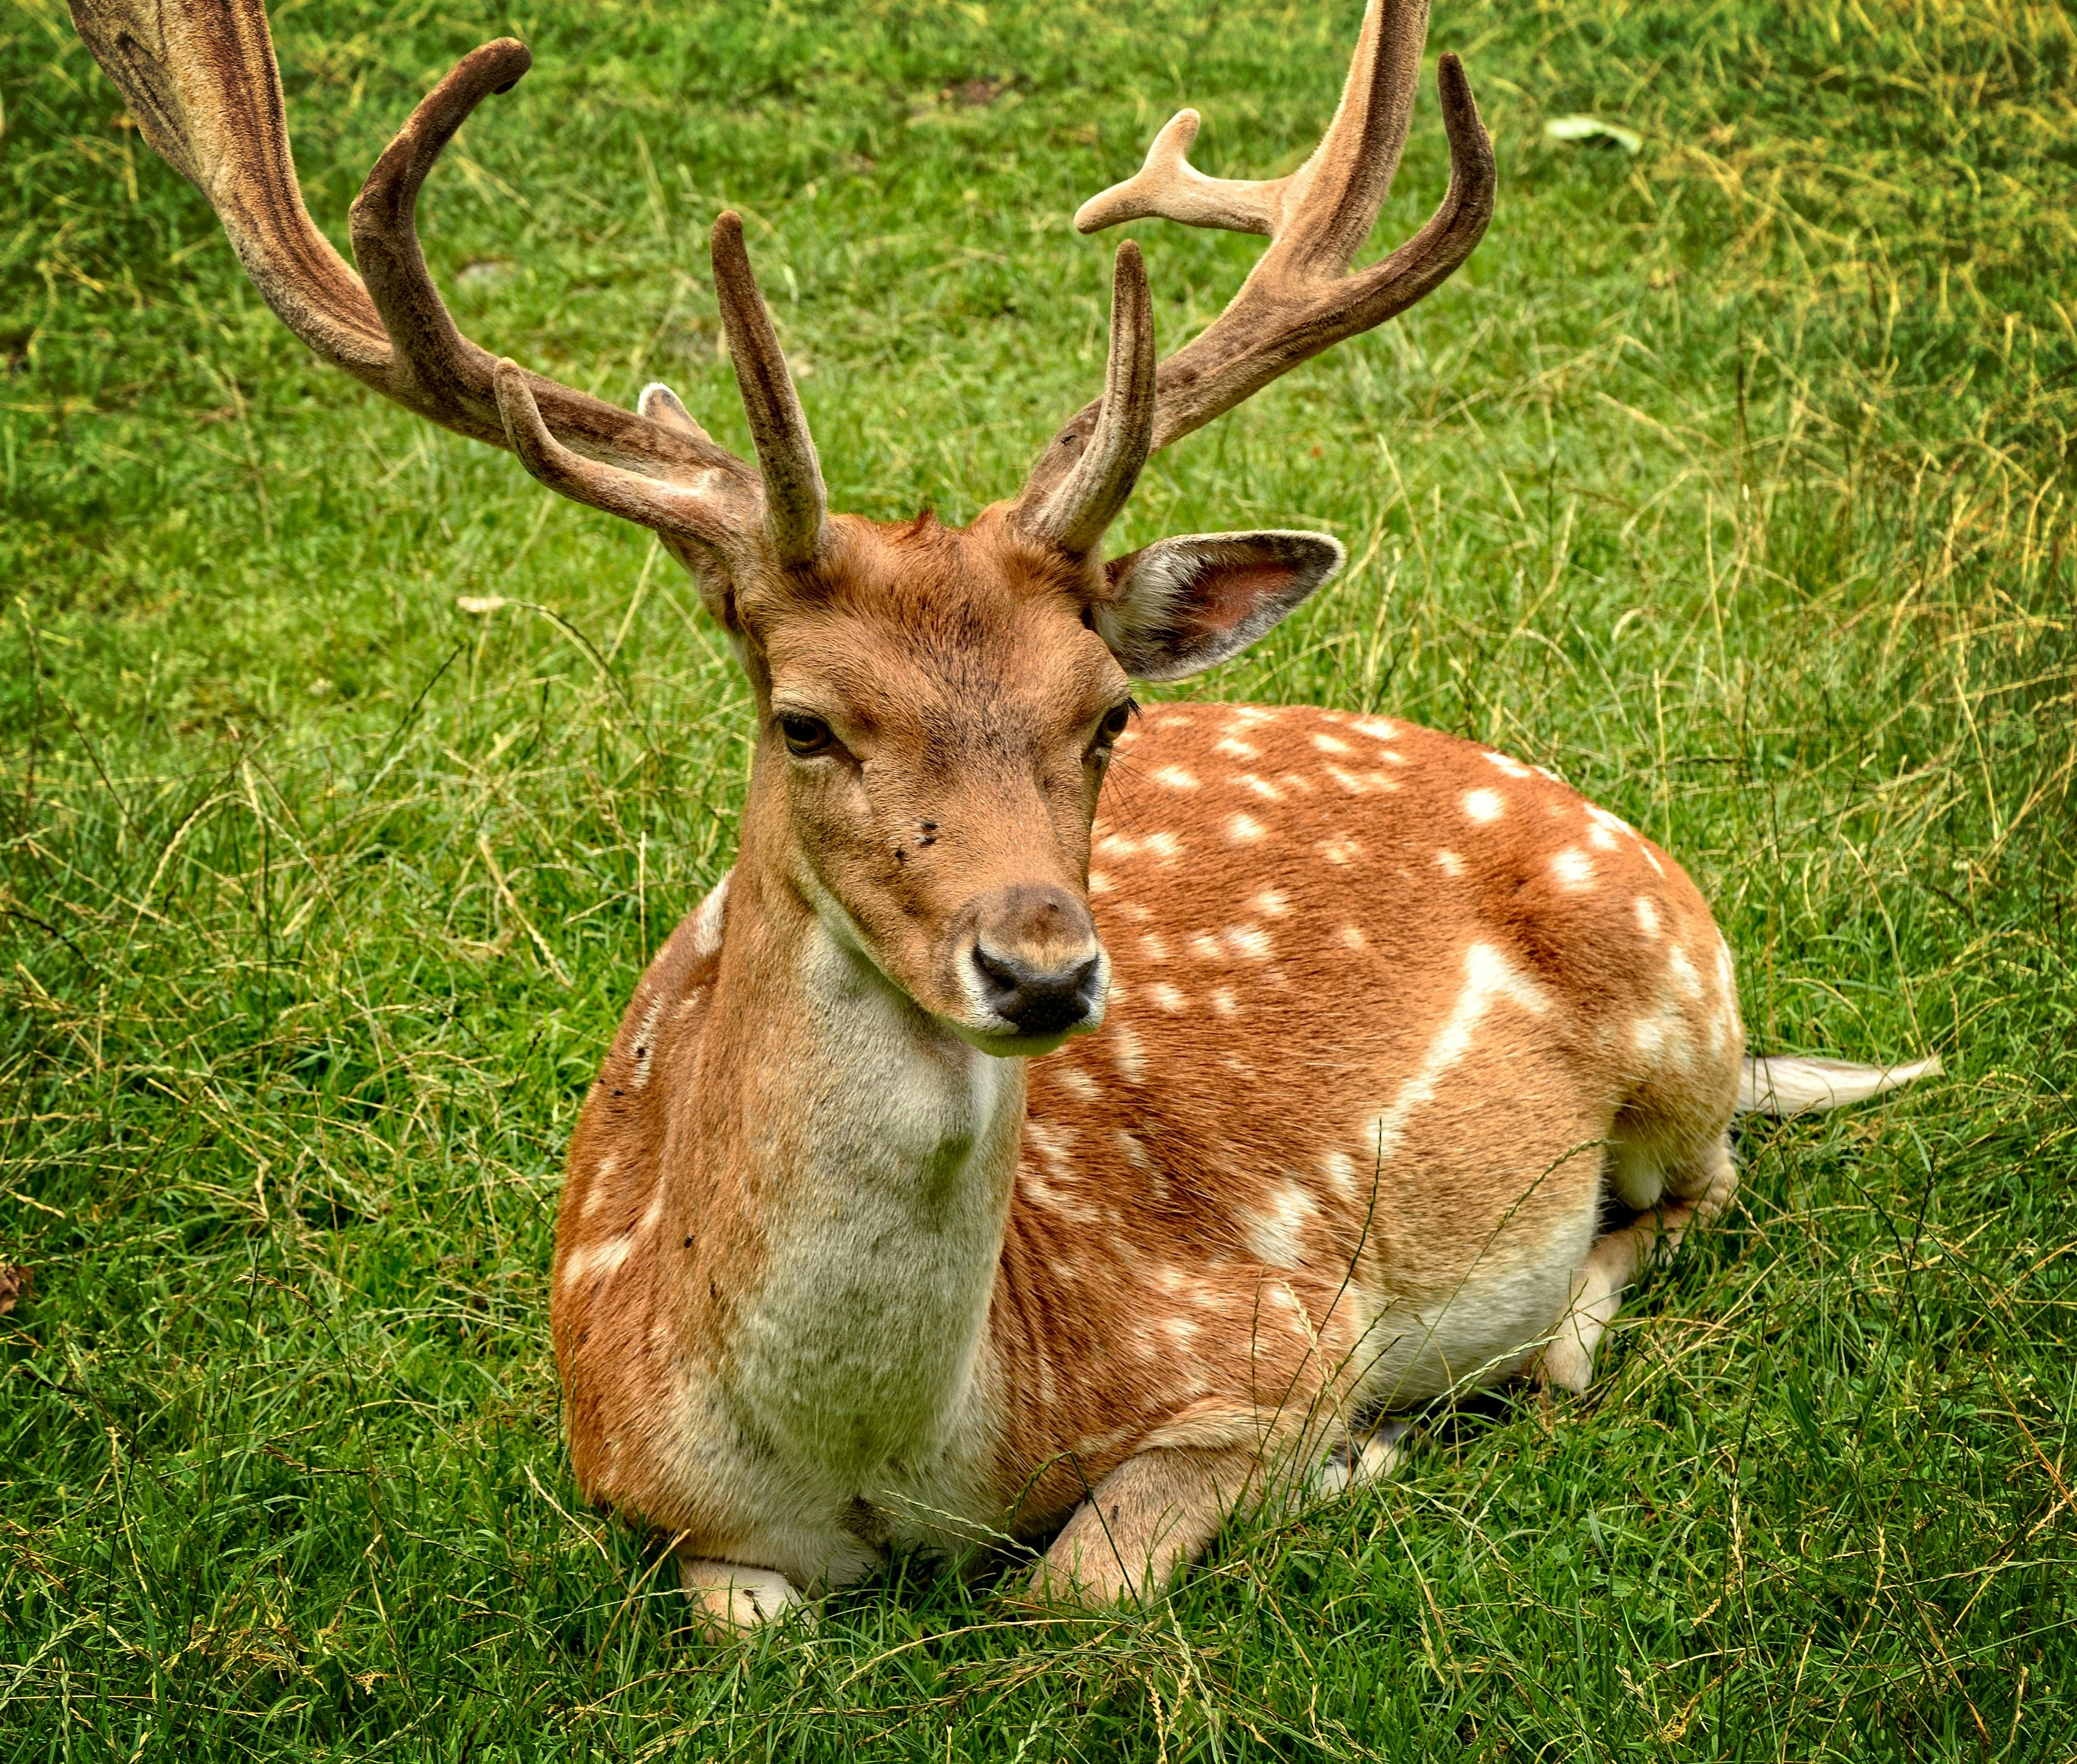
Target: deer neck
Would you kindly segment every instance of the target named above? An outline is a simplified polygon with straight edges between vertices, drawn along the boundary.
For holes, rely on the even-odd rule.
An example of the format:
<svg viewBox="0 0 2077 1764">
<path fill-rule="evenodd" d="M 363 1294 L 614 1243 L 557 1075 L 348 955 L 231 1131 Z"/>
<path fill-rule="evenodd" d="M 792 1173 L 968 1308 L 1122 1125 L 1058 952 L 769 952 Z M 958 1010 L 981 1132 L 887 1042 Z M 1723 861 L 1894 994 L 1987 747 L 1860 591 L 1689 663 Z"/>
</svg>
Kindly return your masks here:
<svg viewBox="0 0 2077 1764">
<path fill-rule="evenodd" d="M 742 1223 L 743 1281 L 723 1322 L 721 1383 L 733 1409 L 793 1461 L 814 1462 L 859 1493 L 941 1458 L 974 1419 L 975 1371 L 1006 1224 L 1025 1099 L 1024 1061 L 983 1055 L 945 1030 L 884 977 L 863 951 L 838 907 L 759 859 L 747 840 L 730 888 L 698 1088 L 721 1157 L 710 1165 L 749 1209 Z"/>
</svg>

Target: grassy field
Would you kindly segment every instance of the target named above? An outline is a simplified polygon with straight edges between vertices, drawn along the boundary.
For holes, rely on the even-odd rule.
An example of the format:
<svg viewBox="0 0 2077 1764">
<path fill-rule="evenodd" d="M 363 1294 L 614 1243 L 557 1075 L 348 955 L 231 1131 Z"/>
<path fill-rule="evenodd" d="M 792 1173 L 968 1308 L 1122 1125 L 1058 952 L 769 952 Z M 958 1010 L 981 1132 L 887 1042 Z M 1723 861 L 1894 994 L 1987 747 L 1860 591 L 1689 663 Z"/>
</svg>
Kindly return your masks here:
<svg viewBox="0 0 2077 1764">
<path fill-rule="evenodd" d="M 202 202 L 146 150 L 52 0 L 0 0 L 0 1256 L 35 1282 L 0 1325 L 0 1759 L 655 1758 L 2068 1758 L 2077 1753 L 2077 509 L 2075 35 L 2061 6 L 1988 0 L 1438 0 L 1431 46 L 1463 52 L 1497 144 L 1499 214 L 1467 268 L 1405 319 L 1304 370 L 1151 470 L 1115 543 L 1246 524 L 1319 526 L 1349 543 L 1351 572 L 1259 649 L 1190 692 L 1391 709 L 1542 761 L 1678 852 L 1719 908 L 1758 1046 L 1867 1059 L 1939 1050 L 1950 1075 L 1883 1107 L 1742 1133 L 1746 1180 L 1734 1213 L 1637 1292 L 1584 1403 L 1510 1398 L 1427 1418 L 1404 1479 L 1282 1524 L 1242 1528 L 1159 1609 L 1051 1627 L 922 1562 L 831 1600 L 818 1627 L 714 1650 L 692 1638 L 653 1549 L 581 1506 L 562 1453 L 544 1292 L 561 1152 L 581 1096 L 647 954 L 729 861 L 746 758 L 745 693 L 684 580 L 644 535 L 552 498 L 508 459 L 425 427 L 312 362 L 241 281 Z M 273 8 L 306 193 L 335 239 L 362 172 L 425 86 L 479 40 L 526 36 L 537 71 L 468 126 L 424 203 L 429 257 L 479 341 L 618 400 L 662 377 L 732 446 L 747 447 L 706 281 L 705 229 L 724 203 L 742 208 L 840 507 L 962 519 L 1013 487 L 1049 427 L 1099 384 L 1109 250 L 1067 224 L 1184 101 L 1206 110 L 1201 164 L 1238 176 L 1288 168 L 1331 110 L 1358 5 L 776 1 L 767 6 L 292 0 Z M 1245 273 L 1252 241 L 1144 225 L 1164 345 L 1206 321 Z M 1379 239 L 1404 236 L 1439 194 L 1445 161 L 1430 90 Z M 1584 110 L 1638 131 L 1642 153 L 1547 140 L 1546 121 Z"/>
</svg>

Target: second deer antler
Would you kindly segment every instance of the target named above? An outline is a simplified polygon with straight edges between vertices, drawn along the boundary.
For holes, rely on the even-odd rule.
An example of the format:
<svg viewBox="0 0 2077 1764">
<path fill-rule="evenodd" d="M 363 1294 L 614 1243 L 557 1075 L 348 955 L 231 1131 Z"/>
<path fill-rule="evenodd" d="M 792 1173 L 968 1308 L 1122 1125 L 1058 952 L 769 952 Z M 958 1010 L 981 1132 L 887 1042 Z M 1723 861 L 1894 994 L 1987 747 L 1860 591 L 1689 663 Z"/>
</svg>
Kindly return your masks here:
<svg viewBox="0 0 2077 1764">
<path fill-rule="evenodd" d="M 1416 235 L 1377 263 L 1351 274 L 1349 266 L 1371 231 L 1399 164 L 1409 126 L 1427 21 L 1426 0 L 1370 0 L 1340 104 L 1317 150 L 1296 173 L 1270 181 L 1209 178 L 1185 157 L 1200 124 L 1196 110 L 1182 110 L 1158 135 L 1138 174 L 1085 202 L 1075 218 L 1084 233 L 1136 218 L 1151 218 L 1269 236 L 1271 243 L 1235 297 L 1211 327 L 1158 367 L 1151 451 L 1159 451 L 1228 410 L 1304 360 L 1400 313 L 1432 290 L 1459 266 L 1481 239 L 1494 210 L 1493 153 L 1461 64 L 1454 54 L 1441 56 L 1437 76 L 1452 172 L 1443 202 Z M 1078 413 L 1041 457 L 1019 500 L 1022 511 L 1044 506 L 1082 454 L 1101 408 L 1093 404 Z"/>
</svg>

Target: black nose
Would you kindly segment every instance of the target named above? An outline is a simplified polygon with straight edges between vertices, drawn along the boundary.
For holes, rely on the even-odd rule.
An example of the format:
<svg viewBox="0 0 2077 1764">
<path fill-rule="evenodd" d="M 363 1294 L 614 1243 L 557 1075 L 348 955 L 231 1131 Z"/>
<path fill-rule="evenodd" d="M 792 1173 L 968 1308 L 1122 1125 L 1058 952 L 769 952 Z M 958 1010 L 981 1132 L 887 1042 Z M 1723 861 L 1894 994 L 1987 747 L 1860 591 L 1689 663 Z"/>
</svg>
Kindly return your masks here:
<svg viewBox="0 0 2077 1764">
<path fill-rule="evenodd" d="M 1101 958 L 1094 954 L 1058 967 L 1038 967 L 1016 956 L 990 949 L 984 941 L 977 941 L 972 953 L 972 963 L 982 980 L 981 992 L 989 1007 L 1025 1035 L 1055 1034 L 1081 1023 L 1092 1012 Z"/>
</svg>

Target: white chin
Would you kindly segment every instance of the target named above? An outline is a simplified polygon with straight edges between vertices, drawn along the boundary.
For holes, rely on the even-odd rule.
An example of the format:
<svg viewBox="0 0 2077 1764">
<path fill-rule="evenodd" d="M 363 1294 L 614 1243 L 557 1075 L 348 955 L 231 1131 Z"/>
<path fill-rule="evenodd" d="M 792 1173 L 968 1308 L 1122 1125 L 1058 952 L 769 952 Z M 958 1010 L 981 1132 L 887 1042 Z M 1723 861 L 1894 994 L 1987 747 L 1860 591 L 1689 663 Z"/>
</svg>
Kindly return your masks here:
<svg viewBox="0 0 2077 1764">
<path fill-rule="evenodd" d="M 983 1052 L 996 1057 L 1037 1058 L 1052 1052 L 1075 1035 L 1088 1033 L 1101 1026 L 1101 1018 L 1099 1015 L 1066 1029 L 1043 1034 L 1024 1034 L 1005 1022 L 1000 1028 L 984 1028 L 947 1020 L 947 1026 L 961 1040 Z"/>
</svg>

